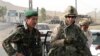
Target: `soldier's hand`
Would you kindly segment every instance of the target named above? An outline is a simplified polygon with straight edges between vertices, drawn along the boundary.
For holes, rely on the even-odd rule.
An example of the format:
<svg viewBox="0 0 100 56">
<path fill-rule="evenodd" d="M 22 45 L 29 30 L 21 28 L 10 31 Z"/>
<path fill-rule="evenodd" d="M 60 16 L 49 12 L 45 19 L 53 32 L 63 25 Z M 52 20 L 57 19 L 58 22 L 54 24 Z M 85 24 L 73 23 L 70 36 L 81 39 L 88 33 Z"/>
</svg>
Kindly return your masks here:
<svg viewBox="0 0 100 56">
<path fill-rule="evenodd" d="M 21 53 L 18 53 L 17 51 L 16 56 L 25 56 Z"/>
<path fill-rule="evenodd" d="M 71 44 L 72 40 L 72 38 L 65 38 L 64 43 L 67 44 Z"/>
</svg>

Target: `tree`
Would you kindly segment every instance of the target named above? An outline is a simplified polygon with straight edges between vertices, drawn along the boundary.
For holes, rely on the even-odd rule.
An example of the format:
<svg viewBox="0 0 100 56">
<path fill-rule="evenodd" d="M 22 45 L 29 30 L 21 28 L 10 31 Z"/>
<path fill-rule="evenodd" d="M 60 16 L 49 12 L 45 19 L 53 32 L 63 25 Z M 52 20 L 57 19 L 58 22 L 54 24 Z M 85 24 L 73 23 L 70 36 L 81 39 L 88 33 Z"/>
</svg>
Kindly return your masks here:
<svg viewBox="0 0 100 56">
<path fill-rule="evenodd" d="M 46 20 L 46 12 L 45 8 L 41 8 L 40 15 L 41 13 L 40 17 L 40 21 L 42 21 L 42 22 Z"/>
<path fill-rule="evenodd" d="M 7 8 L 2 6 L 0 6 L 0 18 L 1 16 L 3 21 L 4 19 L 4 17 L 7 11 Z"/>
</svg>

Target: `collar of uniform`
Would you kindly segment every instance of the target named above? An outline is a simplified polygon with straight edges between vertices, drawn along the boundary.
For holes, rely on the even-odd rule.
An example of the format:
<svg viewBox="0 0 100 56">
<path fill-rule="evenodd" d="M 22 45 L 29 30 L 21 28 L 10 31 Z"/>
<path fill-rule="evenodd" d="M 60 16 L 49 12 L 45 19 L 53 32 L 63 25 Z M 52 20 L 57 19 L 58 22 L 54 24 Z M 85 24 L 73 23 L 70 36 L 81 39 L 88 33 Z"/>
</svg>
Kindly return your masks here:
<svg viewBox="0 0 100 56">
<path fill-rule="evenodd" d="M 28 29 L 26 22 L 24 20 L 23 24 L 25 29 Z"/>
<path fill-rule="evenodd" d="M 73 24 L 69 25 L 64 21 L 64 25 L 67 27 L 71 26 Z"/>
<path fill-rule="evenodd" d="M 65 29 L 70 27 L 74 25 L 74 23 L 70 25 L 69 25 L 64 21 L 63 20 L 64 24 L 64 27 Z"/>
<path fill-rule="evenodd" d="M 65 29 L 68 27 L 70 26 L 66 25 L 65 21 L 61 21 L 60 25 Z"/>
<path fill-rule="evenodd" d="M 27 24 L 24 20 L 23 24 L 26 31 L 28 28 Z M 35 29 L 34 27 L 33 30 Z"/>
</svg>

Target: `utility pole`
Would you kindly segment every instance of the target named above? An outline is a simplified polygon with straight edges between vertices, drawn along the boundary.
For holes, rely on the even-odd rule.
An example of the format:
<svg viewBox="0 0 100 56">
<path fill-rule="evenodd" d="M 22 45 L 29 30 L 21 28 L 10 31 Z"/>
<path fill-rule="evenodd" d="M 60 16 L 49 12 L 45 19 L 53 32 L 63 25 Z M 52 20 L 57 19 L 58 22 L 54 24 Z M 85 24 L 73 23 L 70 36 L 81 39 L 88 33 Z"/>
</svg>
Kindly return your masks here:
<svg viewBox="0 0 100 56">
<path fill-rule="evenodd" d="M 56 16 L 56 12 L 55 10 L 55 15 L 53 16 Z"/>
<path fill-rule="evenodd" d="M 97 10 L 95 7 L 95 20 L 97 18 L 96 14 L 96 10 Z"/>
<path fill-rule="evenodd" d="M 38 17 L 39 15 L 39 7 L 37 7 Z"/>
<path fill-rule="evenodd" d="M 75 7 L 77 11 L 77 0 L 75 0 Z"/>
<path fill-rule="evenodd" d="M 32 0 L 29 0 L 29 9 L 32 10 L 33 8 L 32 9 L 33 4 L 32 6 Z"/>
</svg>

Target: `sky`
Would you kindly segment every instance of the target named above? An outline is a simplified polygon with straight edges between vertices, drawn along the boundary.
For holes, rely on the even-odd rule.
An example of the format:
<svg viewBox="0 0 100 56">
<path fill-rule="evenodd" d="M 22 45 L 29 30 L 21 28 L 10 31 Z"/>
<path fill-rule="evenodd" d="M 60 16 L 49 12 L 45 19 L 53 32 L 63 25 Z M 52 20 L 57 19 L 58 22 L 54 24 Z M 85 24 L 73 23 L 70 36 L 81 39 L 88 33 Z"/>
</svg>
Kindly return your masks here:
<svg viewBox="0 0 100 56">
<path fill-rule="evenodd" d="M 37 7 L 41 8 L 45 8 L 46 10 L 55 11 L 59 11 L 64 12 L 66 10 L 67 6 L 71 5 L 74 6 L 75 6 L 75 2 L 76 0 L 33 0 L 33 8 L 37 8 Z M 92 11 L 95 11 L 95 8 L 97 12 L 98 11 L 100 10 L 100 0 L 77 0 L 77 8 L 79 14 L 85 14 Z M 24 7 L 28 7 L 28 1 L 30 0 L 2 0 L 8 2 L 9 2 L 15 5 Z"/>
</svg>

